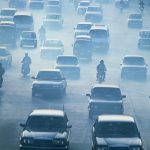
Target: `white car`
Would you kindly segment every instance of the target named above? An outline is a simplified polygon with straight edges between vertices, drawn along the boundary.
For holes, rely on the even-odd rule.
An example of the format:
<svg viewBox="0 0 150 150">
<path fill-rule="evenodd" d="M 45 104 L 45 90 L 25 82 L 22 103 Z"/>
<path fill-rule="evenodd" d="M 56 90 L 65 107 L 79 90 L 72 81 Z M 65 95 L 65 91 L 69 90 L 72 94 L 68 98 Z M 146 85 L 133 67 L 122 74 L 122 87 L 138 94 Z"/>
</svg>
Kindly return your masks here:
<svg viewBox="0 0 150 150">
<path fill-rule="evenodd" d="M 129 14 L 127 22 L 128 23 L 128 27 L 137 28 L 141 28 L 143 25 L 143 19 L 142 14 L 138 13 L 131 13 L 133 14 Z"/>
<path fill-rule="evenodd" d="M 78 59 L 76 56 L 72 55 L 61 55 L 57 57 L 55 69 L 60 69 L 66 78 L 73 79 L 79 79 L 80 77 L 80 68 L 79 64 Z"/>
<path fill-rule="evenodd" d="M 103 9 L 101 5 L 95 5 L 97 4 L 93 5 L 88 6 L 88 7 L 85 14 L 85 21 L 92 22 L 93 23 L 97 23 L 101 22 L 101 21 L 103 17 Z"/>
<path fill-rule="evenodd" d="M 90 30 L 93 24 L 91 23 L 93 22 L 79 22 L 74 29 L 74 37 L 78 36 L 79 35 L 89 35 Z"/>
<path fill-rule="evenodd" d="M 86 0 L 82 1 L 81 0 L 78 4 L 77 9 L 77 14 L 82 15 L 84 15 L 88 6 L 90 5 L 90 1 Z"/>
<path fill-rule="evenodd" d="M 64 46 L 61 40 L 57 39 L 47 39 L 44 43 L 41 48 L 41 58 L 46 58 L 48 59 L 53 58 L 55 59 L 58 55 L 62 55 L 64 52 Z"/>
<path fill-rule="evenodd" d="M 125 55 L 122 61 L 121 66 L 121 78 L 124 79 L 143 79 L 145 80 L 147 76 L 147 63 L 146 65 L 145 60 L 143 56 L 137 55 Z"/>
<path fill-rule="evenodd" d="M 63 18 L 61 14 L 57 14 L 52 13 L 48 14 L 47 14 L 45 18 L 43 20 L 43 25 L 48 28 L 58 28 L 56 29 L 61 28 L 63 27 Z"/>
</svg>

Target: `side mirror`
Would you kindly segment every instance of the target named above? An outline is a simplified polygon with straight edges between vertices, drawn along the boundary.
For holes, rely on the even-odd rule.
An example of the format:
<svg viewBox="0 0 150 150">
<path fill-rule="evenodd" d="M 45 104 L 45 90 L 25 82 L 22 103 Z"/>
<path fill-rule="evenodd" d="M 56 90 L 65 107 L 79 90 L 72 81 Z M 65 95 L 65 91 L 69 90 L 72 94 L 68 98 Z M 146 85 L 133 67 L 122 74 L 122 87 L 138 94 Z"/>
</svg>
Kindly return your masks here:
<svg viewBox="0 0 150 150">
<path fill-rule="evenodd" d="M 122 98 L 126 98 L 126 95 L 122 95 Z"/>
<path fill-rule="evenodd" d="M 30 78 L 35 79 L 37 79 L 33 76 Z"/>
<path fill-rule="evenodd" d="M 91 95 L 90 94 L 86 94 L 86 96 L 90 97 Z"/>
<path fill-rule="evenodd" d="M 24 128 L 25 128 L 25 124 L 21 123 L 20 122 L 20 126 Z"/>
<path fill-rule="evenodd" d="M 67 125 L 67 128 L 72 128 L 72 125 Z"/>
</svg>

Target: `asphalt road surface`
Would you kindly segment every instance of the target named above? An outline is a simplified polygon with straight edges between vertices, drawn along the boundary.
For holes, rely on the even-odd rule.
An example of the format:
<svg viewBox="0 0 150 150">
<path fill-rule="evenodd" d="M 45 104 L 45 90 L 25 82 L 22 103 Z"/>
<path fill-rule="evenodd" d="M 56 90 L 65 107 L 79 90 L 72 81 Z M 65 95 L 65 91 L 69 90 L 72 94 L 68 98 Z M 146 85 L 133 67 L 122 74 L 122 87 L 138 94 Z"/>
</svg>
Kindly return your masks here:
<svg viewBox="0 0 150 150">
<path fill-rule="evenodd" d="M 150 51 L 139 50 L 137 46 L 138 36 L 139 29 L 129 29 L 127 26 L 127 17 L 130 12 L 138 12 L 138 6 L 135 1 L 131 0 L 134 2 L 129 9 L 125 9 L 122 13 L 116 8 L 113 2 L 103 5 L 104 13 L 102 24 L 108 25 L 110 32 L 110 50 L 104 54 L 94 54 L 93 59 L 91 63 L 80 62 L 81 72 L 81 76 L 80 80 L 68 80 L 67 94 L 63 99 L 47 98 L 44 97 L 32 98 L 31 93 L 32 80 L 31 77 L 35 75 L 38 70 L 46 68 L 52 68 L 55 63 L 55 59 L 51 60 L 44 60 L 40 58 L 40 46 L 36 49 L 23 49 L 18 46 L 16 49 L 12 49 L 13 61 L 12 67 L 5 73 L 3 86 L 0 90 L 0 150 L 15 150 L 19 149 L 19 138 L 22 130 L 19 124 L 25 122 L 29 113 L 34 109 L 41 108 L 55 108 L 62 109 L 63 105 L 70 121 L 73 126 L 70 141 L 70 150 L 91 150 L 91 130 L 93 121 L 88 119 L 88 108 L 87 110 L 88 101 L 85 95 L 96 82 L 96 66 L 100 59 L 104 59 L 107 67 L 106 79 L 105 83 L 112 84 L 116 84 L 120 86 L 123 94 L 126 94 L 127 98 L 124 101 L 125 113 L 134 116 L 141 134 L 146 150 L 150 149 L 150 108 L 149 90 L 150 88 L 150 71 L 149 73 L 150 65 Z M 64 42 L 65 48 L 65 54 L 72 54 L 72 48 L 74 33 L 73 27 L 80 21 L 84 20 L 82 16 L 77 16 L 73 5 L 68 0 L 64 0 L 63 8 L 64 24 L 63 29 L 58 31 L 47 31 L 47 38 L 59 38 Z M 145 60 L 148 65 L 148 73 L 147 80 L 143 82 L 137 81 L 131 81 L 121 80 L 120 75 L 120 64 L 122 59 L 125 54 L 138 54 L 144 56 Z M 21 60 L 23 57 L 25 52 L 28 52 L 32 59 L 31 72 L 29 78 L 23 78 L 20 72 L 21 64 Z M 45 13 L 43 9 L 42 11 L 33 11 L 35 26 L 35 31 L 38 31 Z M 144 13 L 144 27 L 142 28 L 150 29 L 150 11 L 148 7 L 146 7 Z M 0 7 L 7 7 L 6 1 L 0 2 L 1 6 Z"/>
</svg>

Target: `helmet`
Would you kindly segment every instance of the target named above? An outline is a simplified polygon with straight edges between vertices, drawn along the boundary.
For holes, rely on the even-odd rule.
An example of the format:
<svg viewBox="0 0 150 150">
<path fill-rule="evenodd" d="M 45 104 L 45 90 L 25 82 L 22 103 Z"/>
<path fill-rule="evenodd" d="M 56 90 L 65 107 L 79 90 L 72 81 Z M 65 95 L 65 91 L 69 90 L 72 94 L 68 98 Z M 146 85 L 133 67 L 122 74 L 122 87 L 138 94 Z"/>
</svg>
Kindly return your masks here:
<svg viewBox="0 0 150 150">
<path fill-rule="evenodd" d="M 25 56 L 28 56 L 28 53 L 25 53 Z"/>
<path fill-rule="evenodd" d="M 104 64 L 104 60 L 100 60 L 100 64 Z"/>
</svg>

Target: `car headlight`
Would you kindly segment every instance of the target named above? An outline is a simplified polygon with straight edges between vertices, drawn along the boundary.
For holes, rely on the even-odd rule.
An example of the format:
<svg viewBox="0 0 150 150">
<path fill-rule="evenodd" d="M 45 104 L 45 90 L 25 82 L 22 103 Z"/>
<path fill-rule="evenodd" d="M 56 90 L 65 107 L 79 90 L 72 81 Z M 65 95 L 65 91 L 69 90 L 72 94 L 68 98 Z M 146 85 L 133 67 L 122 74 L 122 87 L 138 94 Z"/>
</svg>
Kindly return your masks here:
<svg viewBox="0 0 150 150">
<path fill-rule="evenodd" d="M 23 138 L 21 141 L 21 143 L 25 145 L 29 145 L 33 143 L 33 139 L 31 138 Z"/>
<path fill-rule="evenodd" d="M 97 150 L 108 150 L 108 148 L 106 147 L 98 147 Z"/>
<path fill-rule="evenodd" d="M 55 139 L 54 141 L 53 139 L 53 144 L 58 145 L 64 145 L 65 141 L 62 139 Z"/>
<path fill-rule="evenodd" d="M 141 150 L 140 147 L 132 147 L 131 150 Z"/>
</svg>

